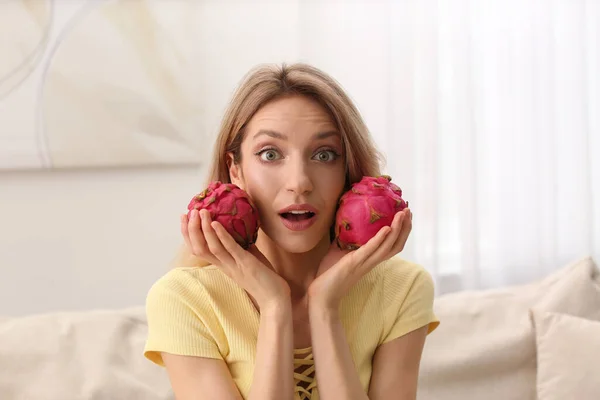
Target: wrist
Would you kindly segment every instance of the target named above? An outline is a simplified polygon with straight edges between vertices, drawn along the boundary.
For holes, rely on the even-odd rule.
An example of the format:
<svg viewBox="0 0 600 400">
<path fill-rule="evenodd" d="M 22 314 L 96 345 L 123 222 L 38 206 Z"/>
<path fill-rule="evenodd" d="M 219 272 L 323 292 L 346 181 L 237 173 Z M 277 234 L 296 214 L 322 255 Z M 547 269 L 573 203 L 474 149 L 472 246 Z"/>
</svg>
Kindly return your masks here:
<svg viewBox="0 0 600 400">
<path fill-rule="evenodd" d="M 308 307 L 309 315 L 314 316 L 320 319 L 330 319 L 339 317 L 339 306 L 338 302 L 332 301 L 328 301 L 324 299 L 314 298 L 309 298 Z"/>
<path fill-rule="evenodd" d="M 291 298 L 288 296 L 281 296 L 259 305 L 260 313 L 261 316 L 266 316 L 270 318 L 283 319 L 287 318 L 287 317 L 291 318 L 292 313 Z"/>
</svg>

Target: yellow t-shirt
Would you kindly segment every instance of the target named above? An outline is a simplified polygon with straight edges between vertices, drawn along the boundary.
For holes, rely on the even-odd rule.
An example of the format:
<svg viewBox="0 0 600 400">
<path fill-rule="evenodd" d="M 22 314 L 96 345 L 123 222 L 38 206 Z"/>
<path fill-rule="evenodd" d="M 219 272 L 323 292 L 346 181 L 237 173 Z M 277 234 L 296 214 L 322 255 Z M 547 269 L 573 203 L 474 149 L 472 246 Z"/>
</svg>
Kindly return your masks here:
<svg viewBox="0 0 600 400">
<path fill-rule="evenodd" d="M 205 357 L 225 360 L 243 399 L 247 398 L 252 381 L 260 316 L 246 292 L 215 266 L 177 268 L 169 271 L 152 286 L 147 297 L 146 308 L 148 324 L 148 334 L 144 355 L 154 363 L 164 366 L 160 352 L 191 356 Z M 422 266 L 394 257 L 376 267 L 361 279 L 342 300 L 340 307 L 340 317 L 357 371 L 363 387 L 367 393 L 372 370 L 372 358 L 378 346 L 428 324 L 429 334 L 440 324 L 433 311 L 434 287 L 431 276 Z M 296 399 L 318 399 L 311 349 L 295 349 L 296 383 Z M 302 388 L 306 383 L 299 385 L 299 379 L 310 383 L 308 390 Z"/>
</svg>

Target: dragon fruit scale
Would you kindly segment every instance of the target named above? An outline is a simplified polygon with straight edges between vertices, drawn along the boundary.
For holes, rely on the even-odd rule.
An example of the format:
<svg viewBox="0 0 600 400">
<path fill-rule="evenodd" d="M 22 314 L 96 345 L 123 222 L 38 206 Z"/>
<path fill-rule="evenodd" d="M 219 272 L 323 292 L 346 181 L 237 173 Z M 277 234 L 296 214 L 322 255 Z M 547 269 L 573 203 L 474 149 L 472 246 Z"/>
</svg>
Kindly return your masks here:
<svg viewBox="0 0 600 400">
<path fill-rule="evenodd" d="M 255 243 L 260 225 L 258 211 L 247 193 L 236 185 L 231 183 L 223 183 L 219 181 L 212 181 L 206 189 L 192 198 L 188 205 L 188 219 L 192 210 L 206 209 L 210 212 L 211 220 L 220 222 L 224 227 L 242 248 L 247 249 L 251 244 Z"/>
<path fill-rule="evenodd" d="M 408 203 L 402 197 L 402 191 L 398 186 L 391 182 L 391 177 L 387 175 L 382 175 L 377 177 L 365 176 L 358 182 L 353 184 L 349 190 L 343 194 L 339 201 L 335 224 L 335 239 L 340 249 L 355 250 L 368 242 L 384 226 L 390 226 L 396 213 L 408 207 Z"/>
</svg>

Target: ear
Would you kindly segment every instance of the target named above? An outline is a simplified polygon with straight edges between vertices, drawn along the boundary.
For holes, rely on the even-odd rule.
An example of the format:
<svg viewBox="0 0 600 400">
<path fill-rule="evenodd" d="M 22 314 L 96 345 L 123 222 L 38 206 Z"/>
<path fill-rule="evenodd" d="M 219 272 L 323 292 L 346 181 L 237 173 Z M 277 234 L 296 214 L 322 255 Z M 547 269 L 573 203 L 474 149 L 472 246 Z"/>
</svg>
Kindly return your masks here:
<svg viewBox="0 0 600 400">
<path fill-rule="evenodd" d="M 243 176 L 241 166 L 234 161 L 234 157 L 232 153 L 227 153 L 227 163 L 230 179 L 232 183 L 238 186 L 242 189 L 244 189 L 243 180 Z"/>
</svg>

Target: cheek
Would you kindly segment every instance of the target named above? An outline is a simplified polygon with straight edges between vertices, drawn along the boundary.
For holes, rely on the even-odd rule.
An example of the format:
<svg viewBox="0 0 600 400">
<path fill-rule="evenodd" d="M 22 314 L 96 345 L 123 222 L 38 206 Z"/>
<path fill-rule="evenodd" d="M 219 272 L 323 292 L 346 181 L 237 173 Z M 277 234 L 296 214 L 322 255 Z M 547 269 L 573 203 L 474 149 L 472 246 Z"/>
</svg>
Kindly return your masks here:
<svg viewBox="0 0 600 400">
<path fill-rule="evenodd" d="M 276 182 L 277 175 L 267 169 L 257 166 L 248 169 L 247 176 L 247 181 L 249 186 L 268 189 L 272 187 Z"/>
<path fill-rule="evenodd" d="M 275 168 L 268 168 L 256 161 L 249 161 L 243 166 L 244 179 L 244 183 L 248 191 L 255 191 L 259 190 L 263 192 L 271 192 L 276 189 L 282 176 L 281 171 Z"/>
<path fill-rule="evenodd" d="M 321 174 L 322 179 L 321 180 L 322 193 L 324 193 L 324 200 L 331 209 L 335 209 L 339 200 L 340 196 L 343 194 L 345 181 L 344 169 L 339 170 L 333 171 L 329 174 Z"/>
<path fill-rule="evenodd" d="M 266 206 L 271 206 L 273 199 L 275 199 L 281 184 L 282 174 L 273 168 L 266 168 L 257 162 L 249 162 L 244 164 L 243 169 L 243 182 L 244 190 L 246 190 L 260 209 Z"/>
</svg>

